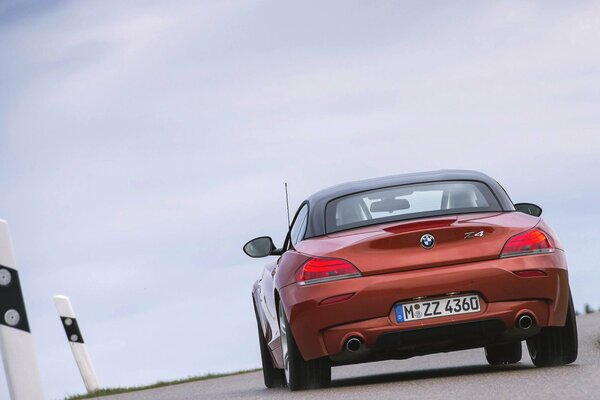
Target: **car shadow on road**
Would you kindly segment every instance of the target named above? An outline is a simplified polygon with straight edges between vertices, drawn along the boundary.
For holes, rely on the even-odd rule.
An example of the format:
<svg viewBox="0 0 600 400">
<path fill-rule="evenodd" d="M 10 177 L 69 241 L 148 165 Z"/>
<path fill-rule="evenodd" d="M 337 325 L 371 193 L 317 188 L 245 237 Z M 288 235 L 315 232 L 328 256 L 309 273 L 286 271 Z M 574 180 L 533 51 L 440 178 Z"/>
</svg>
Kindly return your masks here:
<svg viewBox="0 0 600 400">
<path fill-rule="evenodd" d="M 482 365 L 462 366 L 420 370 L 408 371 L 358 377 L 337 379 L 331 382 L 331 387 L 343 387 L 359 385 L 376 384 L 403 381 L 412 381 L 417 380 L 472 375 L 512 371 L 519 371 L 531 369 L 535 369 L 534 365 L 520 364 L 515 364 L 511 365 L 502 365 L 498 366 Z"/>
</svg>

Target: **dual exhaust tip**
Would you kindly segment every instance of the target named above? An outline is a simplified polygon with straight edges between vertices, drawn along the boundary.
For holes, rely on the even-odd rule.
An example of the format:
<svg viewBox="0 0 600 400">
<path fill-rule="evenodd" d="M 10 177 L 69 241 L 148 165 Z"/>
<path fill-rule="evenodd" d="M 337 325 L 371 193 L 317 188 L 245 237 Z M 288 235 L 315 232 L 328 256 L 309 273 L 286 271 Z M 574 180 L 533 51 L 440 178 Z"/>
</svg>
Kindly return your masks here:
<svg viewBox="0 0 600 400">
<path fill-rule="evenodd" d="M 535 321 L 533 317 L 529 314 L 524 314 L 517 318 L 517 327 L 522 330 L 528 330 L 534 327 L 535 325 Z"/>
<path fill-rule="evenodd" d="M 356 337 L 352 337 L 346 341 L 345 347 L 347 351 L 352 352 L 354 352 L 359 351 L 362 345 L 362 341 L 360 338 Z"/>
</svg>

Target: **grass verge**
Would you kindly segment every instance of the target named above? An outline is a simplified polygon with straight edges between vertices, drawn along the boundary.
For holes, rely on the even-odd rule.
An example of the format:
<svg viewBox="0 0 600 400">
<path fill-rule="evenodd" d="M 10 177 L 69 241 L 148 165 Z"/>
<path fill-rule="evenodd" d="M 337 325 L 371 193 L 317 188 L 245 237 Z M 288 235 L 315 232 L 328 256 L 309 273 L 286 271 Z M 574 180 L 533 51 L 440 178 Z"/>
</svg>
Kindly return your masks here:
<svg viewBox="0 0 600 400">
<path fill-rule="evenodd" d="M 222 377 L 231 376 L 260 371 L 260 369 L 252 369 L 250 370 L 245 370 L 229 373 L 220 373 L 216 374 L 210 373 L 206 375 L 184 378 L 184 379 L 169 381 L 162 381 L 152 384 L 143 386 L 111 388 L 101 389 L 89 394 L 68 396 L 65 400 L 71 400 L 88 399 L 105 396 L 131 392 L 158 388 L 168 386 L 200 381 Z"/>
</svg>

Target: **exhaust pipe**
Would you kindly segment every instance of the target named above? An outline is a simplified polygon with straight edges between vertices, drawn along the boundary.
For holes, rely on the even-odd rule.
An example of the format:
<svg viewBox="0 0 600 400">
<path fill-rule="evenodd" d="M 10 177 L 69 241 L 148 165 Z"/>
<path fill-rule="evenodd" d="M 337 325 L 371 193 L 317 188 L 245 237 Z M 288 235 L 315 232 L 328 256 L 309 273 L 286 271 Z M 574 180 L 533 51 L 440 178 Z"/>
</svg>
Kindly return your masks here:
<svg viewBox="0 0 600 400">
<path fill-rule="evenodd" d="M 534 319 L 528 314 L 523 314 L 518 318 L 517 323 L 518 328 L 522 330 L 527 330 L 533 327 L 534 325 Z"/>
<path fill-rule="evenodd" d="M 351 352 L 355 352 L 359 350 L 362 344 L 362 342 L 359 338 L 355 337 L 351 337 L 353 338 L 348 339 L 345 346 L 347 350 Z"/>
</svg>

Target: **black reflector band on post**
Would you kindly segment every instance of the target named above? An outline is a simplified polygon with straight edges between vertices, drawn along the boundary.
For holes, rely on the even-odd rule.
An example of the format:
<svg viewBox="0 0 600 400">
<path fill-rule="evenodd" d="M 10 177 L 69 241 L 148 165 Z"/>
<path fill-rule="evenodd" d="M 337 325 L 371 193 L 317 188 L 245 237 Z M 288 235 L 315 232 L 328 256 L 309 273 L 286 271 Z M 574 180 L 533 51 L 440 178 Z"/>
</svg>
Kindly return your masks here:
<svg viewBox="0 0 600 400">
<path fill-rule="evenodd" d="M 80 343 L 85 343 L 82 336 L 76 318 L 61 317 L 62 323 L 65 329 L 65 332 L 69 342 Z"/>
<path fill-rule="evenodd" d="M 18 273 L 16 270 L 0 265 L 0 324 L 27 332 L 30 332 L 30 327 L 28 321 Z"/>
</svg>

